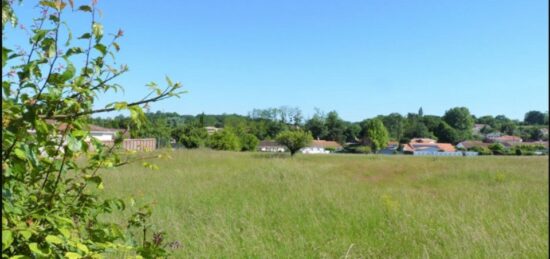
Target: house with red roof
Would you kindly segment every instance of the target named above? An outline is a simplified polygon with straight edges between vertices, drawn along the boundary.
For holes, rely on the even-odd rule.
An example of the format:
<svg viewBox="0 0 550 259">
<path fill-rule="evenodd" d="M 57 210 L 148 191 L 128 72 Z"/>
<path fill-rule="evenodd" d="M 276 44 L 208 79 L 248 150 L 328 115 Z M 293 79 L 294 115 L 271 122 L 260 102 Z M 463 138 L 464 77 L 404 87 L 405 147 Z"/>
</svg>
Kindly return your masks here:
<svg viewBox="0 0 550 259">
<path fill-rule="evenodd" d="M 305 148 L 300 149 L 300 152 L 304 154 L 327 154 L 331 152 L 331 150 L 341 150 L 343 147 L 339 143 L 335 141 L 317 140 L 313 140 L 308 147 L 303 147 Z"/>
</svg>

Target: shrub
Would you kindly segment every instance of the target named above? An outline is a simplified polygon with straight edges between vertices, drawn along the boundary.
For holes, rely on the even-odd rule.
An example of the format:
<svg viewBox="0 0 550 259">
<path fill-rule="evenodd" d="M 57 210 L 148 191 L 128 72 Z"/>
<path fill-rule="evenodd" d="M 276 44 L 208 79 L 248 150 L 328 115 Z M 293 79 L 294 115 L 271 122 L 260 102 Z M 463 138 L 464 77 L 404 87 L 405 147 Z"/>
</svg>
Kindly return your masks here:
<svg viewBox="0 0 550 259">
<path fill-rule="evenodd" d="M 216 132 L 209 136 L 207 142 L 207 146 L 213 149 L 220 150 L 236 151 L 240 151 L 241 149 L 240 143 L 239 139 L 236 134 L 230 130 L 226 129 L 221 131 Z"/>
<path fill-rule="evenodd" d="M 177 141 L 181 144 L 187 148 L 196 148 L 203 147 L 208 137 L 207 131 L 203 127 L 199 127 L 194 125 L 187 125 L 177 130 L 173 135 L 177 135 Z"/>
<path fill-rule="evenodd" d="M 253 134 L 245 133 L 240 136 L 241 150 L 242 151 L 255 151 L 257 146 L 258 146 L 259 142 L 258 138 L 254 135 Z"/>
<path fill-rule="evenodd" d="M 480 156 L 481 155 L 491 155 L 493 154 L 491 150 L 486 147 L 474 146 L 476 147 L 469 148 L 468 151 L 478 152 Z"/>
<path fill-rule="evenodd" d="M 494 143 L 490 145 L 489 146 L 488 148 L 492 151 L 494 155 L 505 155 L 509 152 L 506 152 L 506 148 L 500 143 Z"/>
<path fill-rule="evenodd" d="M 145 207 L 134 213 L 127 224 L 119 224 L 105 221 L 103 215 L 125 209 L 125 204 L 121 199 L 113 198 L 105 199 L 96 194 L 104 188 L 99 170 L 124 165 L 146 157 L 129 155 L 121 157 L 118 152 L 123 140 L 119 134 L 110 148 L 91 136 L 88 123 L 90 115 L 118 110 L 129 110 L 133 125 L 138 128 L 146 121 L 141 105 L 178 95 L 179 83 L 173 83 L 167 78 L 168 87 L 161 89 L 152 82 L 149 97 L 134 103 L 116 102 L 99 109 L 93 109 L 97 95 L 120 87 L 109 82 L 127 71 L 126 66 L 114 67 L 111 63 L 115 53 L 119 48 L 117 41 L 122 35 L 121 30 L 105 45 L 102 25 L 93 19 L 96 12 L 95 0 L 91 5 L 80 6 L 75 12 L 89 14 L 91 19 L 90 30 L 74 39 L 86 44 L 74 44 L 70 35 L 63 35 L 68 26 L 63 19 L 67 3 L 62 1 L 46 0 L 38 2 L 42 15 L 36 19 L 37 25 L 29 30 L 30 52 L 23 54 L 2 44 L 2 69 L 17 76 L 2 76 L 2 258 L 95 258 L 112 251 L 121 251 L 130 256 L 127 250 L 147 258 L 166 256 L 162 242 L 163 232 L 151 233 L 151 226 L 148 221 L 151 211 Z M 11 6 L 12 1 L 2 1 L 2 35 L 4 40 L 11 35 L 4 30 L 5 21 L 17 22 Z M 64 41 L 58 43 L 58 35 Z M 150 241 L 151 234 L 157 238 Z M 54 125 L 55 121 L 65 126 Z M 144 163 L 148 168 L 154 165 Z"/>
<path fill-rule="evenodd" d="M 355 148 L 356 153 L 367 154 L 373 153 L 372 152 L 372 150 L 370 146 L 359 146 Z"/>
</svg>

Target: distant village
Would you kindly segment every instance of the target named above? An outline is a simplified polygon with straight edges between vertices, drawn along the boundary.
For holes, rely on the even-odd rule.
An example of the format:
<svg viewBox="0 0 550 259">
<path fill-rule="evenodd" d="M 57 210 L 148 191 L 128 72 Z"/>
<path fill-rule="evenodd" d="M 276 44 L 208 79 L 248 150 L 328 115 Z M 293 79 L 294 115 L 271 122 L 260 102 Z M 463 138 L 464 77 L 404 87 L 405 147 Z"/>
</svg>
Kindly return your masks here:
<svg viewBox="0 0 550 259">
<path fill-rule="evenodd" d="M 202 115 L 193 116 L 159 112 L 147 114 L 152 126 L 133 132 L 127 118 L 120 116 L 110 119 L 96 119 L 92 122 L 103 126 L 91 125 L 91 135 L 108 143 L 112 141 L 117 130 L 126 132 L 124 143 L 126 149 L 142 150 L 144 145 L 149 149 L 168 147 L 185 148 L 210 147 L 214 149 L 278 153 L 289 152 L 288 148 L 275 140 L 276 135 L 284 130 L 303 129 L 312 133 L 313 139 L 309 144 L 301 148 L 298 153 L 307 154 L 372 153 L 388 155 L 439 156 L 515 155 L 548 155 L 548 115 L 534 111 L 527 113 L 525 122 L 507 119 L 504 115 L 476 118 L 468 113 L 467 109 L 463 107 L 451 109 L 442 117 L 422 114 L 422 108 L 416 113 L 403 116 L 394 113 L 386 116 L 378 116 L 371 120 L 378 120 L 382 122 L 384 130 L 388 135 L 384 143 L 374 150 L 370 146 L 368 128 L 364 122 L 352 123 L 341 120 L 335 111 L 327 115 L 318 113 L 308 120 L 303 121 L 300 111 L 296 108 L 291 109 L 290 108 L 255 110 L 247 116 L 235 115 Z M 466 129 L 460 129 L 460 125 L 453 125 L 451 116 L 460 117 L 465 113 L 474 123 Z M 235 146 L 224 143 L 211 145 L 209 141 L 214 138 L 228 142 L 224 138 L 235 139 Z M 111 128 L 105 126 L 115 126 Z"/>
</svg>

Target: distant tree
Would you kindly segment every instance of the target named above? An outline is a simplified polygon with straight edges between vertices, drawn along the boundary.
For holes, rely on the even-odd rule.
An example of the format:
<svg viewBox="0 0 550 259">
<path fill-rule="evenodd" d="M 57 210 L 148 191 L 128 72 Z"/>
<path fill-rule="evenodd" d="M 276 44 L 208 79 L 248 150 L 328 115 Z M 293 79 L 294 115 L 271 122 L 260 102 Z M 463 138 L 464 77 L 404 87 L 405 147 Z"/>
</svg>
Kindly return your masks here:
<svg viewBox="0 0 550 259">
<path fill-rule="evenodd" d="M 476 123 L 481 124 L 485 124 L 490 126 L 494 128 L 496 127 L 496 121 L 494 117 L 490 115 L 485 115 L 487 116 L 483 116 L 476 119 Z"/>
<path fill-rule="evenodd" d="M 209 136 L 207 142 L 207 146 L 213 149 L 222 150 L 238 151 L 241 150 L 240 143 L 239 139 L 235 133 L 228 129 L 225 129 L 220 131 L 216 132 Z"/>
<path fill-rule="evenodd" d="M 488 134 L 496 131 L 490 126 L 486 125 L 484 126 L 480 129 L 480 133 L 484 134 Z"/>
<path fill-rule="evenodd" d="M 547 110 L 544 114 L 544 120 L 543 124 L 548 126 L 549 124 L 549 115 Z"/>
<path fill-rule="evenodd" d="M 323 114 L 319 111 L 317 111 L 317 113 L 310 119 L 305 123 L 305 129 L 311 132 L 313 137 L 317 139 L 322 139 L 326 136 L 328 131 L 325 122 L 325 118 Z"/>
<path fill-rule="evenodd" d="M 345 125 L 343 120 L 341 119 L 336 111 L 332 111 L 327 114 L 325 125 L 327 130 L 326 139 L 327 140 L 336 141 L 340 143 L 344 143 L 344 135 Z"/>
<path fill-rule="evenodd" d="M 488 148 L 492 151 L 494 155 L 502 155 L 506 154 L 506 148 L 500 143 L 494 143 L 488 146 Z"/>
<path fill-rule="evenodd" d="M 423 115 L 423 111 L 422 107 L 420 107 L 418 113 L 418 114 L 421 118 Z"/>
<path fill-rule="evenodd" d="M 413 122 L 408 122 L 403 136 L 400 140 L 401 143 L 404 143 L 413 138 L 435 138 L 435 135 L 431 132 L 429 130 L 425 124 L 423 122 L 419 121 L 411 121 Z"/>
<path fill-rule="evenodd" d="M 361 129 L 361 127 L 356 123 L 348 123 L 344 131 L 345 142 L 354 142 L 358 140 Z"/>
<path fill-rule="evenodd" d="M 435 133 L 435 131 L 444 120 L 441 117 L 433 115 L 426 115 L 421 118 L 421 122 L 428 128 L 428 130 Z"/>
<path fill-rule="evenodd" d="M 445 112 L 445 114 L 443 117 L 444 121 L 452 127 L 460 131 L 471 131 L 474 124 L 474 120 L 469 111 L 466 107 L 455 107 Z"/>
<path fill-rule="evenodd" d="M 499 130 L 504 133 L 508 135 L 515 135 L 517 132 L 517 125 L 511 121 L 506 122 L 502 123 L 501 122 Z"/>
<path fill-rule="evenodd" d="M 391 139 L 400 140 L 402 137 L 404 132 L 405 124 L 405 118 L 398 113 L 392 113 L 386 116 L 379 116 L 387 130 Z"/>
<path fill-rule="evenodd" d="M 544 124 L 545 116 L 542 112 L 538 111 L 530 111 L 525 114 L 524 123 L 528 125 L 540 125 Z"/>
<path fill-rule="evenodd" d="M 500 124 L 505 123 L 511 122 L 511 120 L 504 115 L 496 115 L 494 119 L 496 123 Z"/>
<path fill-rule="evenodd" d="M 463 139 L 460 139 L 460 134 L 446 123 L 443 121 L 441 121 L 434 131 L 435 136 L 437 137 L 439 142 L 442 142 L 455 144 L 461 141 Z"/>
<path fill-rule="evenodd" d="M 240 140 L 241 147 L 241 151 L 255 151 L 258 144 L 259 144 L 259 140 L 257 139 L 255 135 L 247 133 L 246 133 L 239 136 Z"/>
<path fill-rule="evenodd" d="M 313 140 L 311 133 L 307 131 L 299 130 L 295 130 L 291 131 L 287 130 L 282 132 L 277 135 L 276 140 L 279 144 L 286 146 L 290 151 L 292 156 L 300 149 L 307 146 Z"/>
<path fill-rule="evenodd" d="M 543 138 L 543 134 L 540 129 L 533 127 L 529 127 L 522 130 L 521 131 L 521 138 L 525 140 L 536 141 L 540 140 Z"/>
<path fill-rule="evenodd" d="M 372 119 L 364 122 L 362 127 L 361 136 L 365 144 L 369 145 L 374 153 L 386 146 L 389 140 L 388 133 L 381 120 L 377 119 Z"/>
<path fill-rule="evenodd" d="M 208 138 L 208 134 L 205 128 L 200 126 L 200 124 L 187 124 L 187 125 L 180 127 L 176 129 L 172 132 L 172 136 L 177 143 L 181 144 L 187 148 L 198 148 L 204 146 Z"/>
</svg>

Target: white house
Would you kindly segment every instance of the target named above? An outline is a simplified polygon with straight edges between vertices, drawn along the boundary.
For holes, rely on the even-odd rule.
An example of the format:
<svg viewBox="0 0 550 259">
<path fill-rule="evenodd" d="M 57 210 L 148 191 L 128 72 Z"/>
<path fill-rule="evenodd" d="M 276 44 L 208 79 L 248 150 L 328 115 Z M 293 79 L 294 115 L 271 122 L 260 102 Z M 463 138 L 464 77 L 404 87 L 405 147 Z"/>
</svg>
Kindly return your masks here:
<svg viewBox="0 0 550 259">
<path fill-rule="evenodd" d="M 208 126 L 204 128 L 206 129 L 206 130 L 209 135 L 219 131 L 223 129 L 224 128 L 220 128 L 209 126 Z"/>
<path fill-rule="evenodd" d="M 261 141 L 258 146 L 258 151 L 265 152 L 284 152 L 286 151 L 286 147 L 282 145 L 279 144 L 275 141 L 263 140 L 265 141 Z"/>
<path fill-rule="evenodd" d="M 304 154 L 327 154 L 331 152 L 330 149 L 334 150 L 338 150 L 342 149 L 342 146 L 338 143 L 334 141 L 317 140 L 313 140 L 311 144 L 307 147 L 302 148 L 299 152 L 300 152 Z"/>
</svg>

